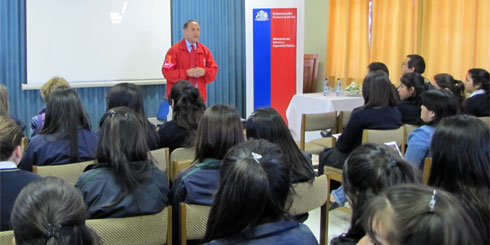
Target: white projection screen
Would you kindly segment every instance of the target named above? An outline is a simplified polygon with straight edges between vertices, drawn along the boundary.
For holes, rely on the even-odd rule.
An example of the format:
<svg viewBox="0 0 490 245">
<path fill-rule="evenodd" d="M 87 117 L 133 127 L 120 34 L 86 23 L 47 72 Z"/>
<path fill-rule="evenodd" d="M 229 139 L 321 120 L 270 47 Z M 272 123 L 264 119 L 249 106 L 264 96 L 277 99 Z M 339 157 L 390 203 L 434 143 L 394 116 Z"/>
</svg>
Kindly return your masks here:
<svg viewBox="0 0 490 245">
<path fill-rule="evenodd" d="M 54 76 L 62 76 L 70 82 L 97 83 L 103 82 L 126 81 L 163 80 L 161 68 L 165 54 L 171 44 L 171 19 L 170 0 L 26 0 L 26 15 L 27 81 L 28 85 L 42 84 Z"/>
</svg>

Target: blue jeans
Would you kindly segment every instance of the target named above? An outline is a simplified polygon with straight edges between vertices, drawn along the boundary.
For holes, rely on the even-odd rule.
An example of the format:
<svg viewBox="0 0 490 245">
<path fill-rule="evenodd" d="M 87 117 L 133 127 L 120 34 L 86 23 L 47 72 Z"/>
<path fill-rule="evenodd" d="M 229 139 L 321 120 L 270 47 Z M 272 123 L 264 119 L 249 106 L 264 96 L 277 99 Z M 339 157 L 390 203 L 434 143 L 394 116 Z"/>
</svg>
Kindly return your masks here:
<svg viewBox="0 0 490 245">
<path fill-rule="evenodd" d="M 340 206 L 344 206 L 344 205 L 347 201 L 347 199 L 345 195 L 343 190 L 343 186 L 341 186 L 335 190 L 332 191 L 331 195 L 333 195 L 335 199 L 337 204 Z"/>
</svg>

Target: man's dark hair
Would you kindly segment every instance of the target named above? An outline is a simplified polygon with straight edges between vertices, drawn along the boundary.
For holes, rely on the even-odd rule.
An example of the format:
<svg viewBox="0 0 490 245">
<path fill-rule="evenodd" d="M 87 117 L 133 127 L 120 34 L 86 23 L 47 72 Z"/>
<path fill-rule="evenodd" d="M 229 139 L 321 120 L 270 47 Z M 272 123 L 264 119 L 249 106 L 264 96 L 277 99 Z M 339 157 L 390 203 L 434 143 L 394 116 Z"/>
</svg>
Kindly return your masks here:
<svg viewBox="0 0 490 245">
<path fill-rule="evenodd" d="M 408 67 L 410 70 L 413 66 L 415 68 L 414 71 L 415 72 L 421 74 L 423 74 L 425 71 L 426 65 L 424 60 L 422 56 L 415 54 L 411 54 L 406 56 L 410 59 L 408 63 Z"/>
<path fill-rule="evenodd" d="M 370 72 L 379 71 L 377 70 L 384 71 L 389 77 L 389 71 L 387 67 L 384 63 L 380 62 L 371 62 L 367 67 L 369 71 Z"/>
<path fill-rule="evenodd" d="M 191 19 L 189 20 L 188 21 L 184 23 L 183 28 L 184 29 L 186 29 L 189 23 L 194 22 L 196 22 L 199 26 L 200 24 L 197 20 Z"/>
</svg>

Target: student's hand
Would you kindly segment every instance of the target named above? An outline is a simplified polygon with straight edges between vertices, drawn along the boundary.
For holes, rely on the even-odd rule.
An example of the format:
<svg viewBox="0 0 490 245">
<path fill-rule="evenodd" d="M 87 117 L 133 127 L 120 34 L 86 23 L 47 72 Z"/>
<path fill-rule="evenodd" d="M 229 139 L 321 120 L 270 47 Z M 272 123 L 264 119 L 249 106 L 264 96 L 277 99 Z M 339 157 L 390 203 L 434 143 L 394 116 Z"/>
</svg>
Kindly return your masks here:
<svg viewBox="0 0 490 245">
<path fill-rule="evenodd" d="M 198 67 L 196 68 L 195 69 L 195 77 L 200 77 L 205 75 L 205 70 L 202 68 Z"/>
<path fill-rule="evenodd" d="M 196 68 L 191 68 L 187 70 L 186 69 L 186 73 L 188 77 L 196 77 L 195 75 L 196 71 Z"/>
</svg>

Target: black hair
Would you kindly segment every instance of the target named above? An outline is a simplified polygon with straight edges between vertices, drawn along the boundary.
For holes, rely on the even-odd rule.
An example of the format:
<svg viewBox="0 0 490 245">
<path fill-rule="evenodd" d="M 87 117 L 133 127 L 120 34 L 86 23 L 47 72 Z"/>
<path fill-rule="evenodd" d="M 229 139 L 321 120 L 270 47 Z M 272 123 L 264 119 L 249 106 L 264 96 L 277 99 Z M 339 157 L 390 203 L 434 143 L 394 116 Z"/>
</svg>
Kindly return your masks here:
<svg viewBox="0 0 490 245">
<path fill-rule="evenodd" d="M 397 97 L 396 92 L 388 77 L 386 73 L 382 71 L 369 72 L 364 79 L 362 87 L 362 94 L 365 101 L 364 106 L 366 108 L 370 108 L 384 106 L 397 106 Z"/>
<path fill-rule="evenodd" d="M 414 244 L 448 245 L 471 244 L 476 244 L 479 240 L 475 234 L 475 229 L 467 214 L 460 204 L 459 200 L 446 191 L 421 185 L 401 185 L 390 188 L 386 193 L 372 199 L 367 207 L 363 216 L 364 227 L 371 240 L 376 244 L 380 244 L 376 237 L 381 236 L 390 244 L 406 245 Z M 385 232 L 378 232 L 381 228 Z"/>
<path fill-rule="evenodd" d="M 107 166 L 112 171 L 118 182 L 124 188 L 124 194 L 121 199 L 126 195 L 130 194 L 137 187 L 143 184 L 149 177 L 151 173 L 150 165 L 148 162 L 148 148 L 146 144 L 145 135 L 143 129 L 143 123 L 136 113 L 129 108 L 125 107 L 117 107 L 111 109 L 104 114 L 97 151 L 97 161 L 100 166 Z"/>
<path fill-rule="evenodd" d="M 79 162 L 78 137 L 78 133 L 79 129 L 91 130 L 91 129 L 87 114 L 83 107 L 79 96 L 76 91 L 71 88 L 63 86 L 57 88 L 50 94 L 46 109 L 45 120 L 43 128 L 39 134 L 51 134 L 49 140 L 56 140 L 60 138 L 64 138 L 69 142 L 70 154 L 70 162 Z"/>
<path fill-rule="evenodd" d="M 172 119 L 175 123 L 181 127 L 186 130 L 188 136 L 183 144 L 190 147 L 194 142 L 196 132 L 201 118 L 206 108 L 205 104 L 202 98 L 201 98 L 199 90 L 197 88 L 193 87 L 191 83 L 185 80 L 181 80 L 174 85 L 171 90 L 169 96 L 169 100 L 174 102 L 172 108 L 173 110 Z"/>
<path fill-rule="evenodd" d="M 433 111 L 435 114 L 435 118 L 426 124 L 432 125 L 436 124 L 443 118 L 458 114 L 460 109 L 458 102 L 455 96 L 452 92 L 444 90 L 438 89 L 432 89 L 425 92 L 421 95 L 421 104 L 427 108 L 428 110 Z"/>
<path fill-rule="evenodd" d="M 480 85 L 480 89 L 483 89 L 488 98 L 490 91 L 490 75 L 488 71 L 484 69 L 480 68 L 473 68 L 468 71 L 473 81 L 473 85 Z"/>
<path fill-rule="evenodd" d="M 191 19 L 187 21 L 186 21 L 183 26 L 183 29 L 186 29 L 191 22 L 194 22 L 198 24 L 199 26 L 200 24 L 197 20 Z"/>
<path fill-rule="evenodd" d="M 290 188 L 289 171 L 285 166 L 281 150 L 277 145 L 270 143 L 265 140 L 256 140 L 252 139 L 235 146 L 224 157 L 220 172 L 221 177 L 220 186 L 214 199 L 206 229 L 205 242 L 228 237 L 234 234 L 237 241 L 246 240 L 250 232 L 258 225 L 277 221 L 285 217 L 286 203 Z"/>
<path fill-rule="evenodd" d="M 416 105 L 420 106 L 421 101 L 420 97 L 421 95 L 425 90 L 424 78 L 418 73 L 412 72 L 410 72 L 405 74 L 400 78 L 400 82 L 404 84 L 407 88 L 408 89 L 412 88 L 414 89 L 414 93 L 407 100 Z"/>
<path fill-rule="evenodd" d="M 463 82 L 459 80 L 455 80 L 452 75 L 445 73 L 439 73 L 441 74 L 436 74 L 434 77 L 435 82 L 439 88 L 444 89 L 446 89 L 452 92 L 457 98 L 460 105 L 460 107 L 462 107 L 465 99 L 465 87 Z"/>
<path fill-rule="evenodd" d="M 489 225 L 490 181 L 490 129 L 484 122 L 474 116 L 464 115 L 460 115 L 442 119 L 435 130 L 431 143 L 430 148 L 432 155 L 432 165 L 428 185 L 443 189 L 452 193 L 459 198 L 472 218 L 476 222 L 479 229 L 485 242 L 482 244 L 488 244 Z"/>
<path fill-rule="evenodd" d="M 158 136 L 156 132 L 156 128 L 149 122 L 145 113 L 142 91 L 140 87 L 134 84 L 130 83 L 119 83 L 111 88 L 106 95 L 106 100 L 107 104 L 106 111 L 116 107 L 128 107 L 132 109 L 140 118 L 142 122 L 142 126 L 146 135 L 146 139 L 148 147 L 152 150 L 158 148 Z M 101 120 L 100 124 L 101 126 L 102 122 Z"/>
<path fill-rule="evenodd" d="M 362 225 L 361 218 L 369 199 L 386 191 L 389 187 L 406 183 L 417 183 L 421 180 L 418 172 L 412 165 L 400 158 L 398 154 L 392 149 L 384 145 L 370 144 L 365 144 L 355 149 L 348 157 L 344 165 L 342 179 L 344 193 L 348 199 L 353 211 L 351 218 L 351 224 L 349 230 L 344 234 L 333 240 L 332 244 L 344 241 L 351 241 L 356 242 L 365 235 Z"/>
<path fill-rule="evenodd" d="M 407 64 L 409 69 L 414 68 L 414 72 L 421 74 L 423 74 L 425 71 L 426 65 L 423 57 L 419 55 L 415 54 L 411 54 L 406 56 L 409 58 L 408 64 Z"/>
<path fill-rule="evenodd" d="M 370 73 L 371 72 L 378 71 L 382 71 L 386 73 L 389 77 L 389 72 L 388 68 L 384 63 L 380 62 L 371 62 L 367 67 Z"/>
<path fill-rule="evenodd" d="M 204 113 L 198 127 L 196 141 L 196 155 L 195 162 L 201 162 L 206 158 L 222 159 L 228 150 L 235 145 L 243 141 L 244 139 L 243 129 L 240 117 L 236 109 L 230 106 L 221 104 L 217 104 L 207 109 Z"/>
<path fill-rule="evenodd" d="M 248 119 L 246 125 L 246 132 L 247 138 L 265 139 L 271 142 L 279 145 L 284 153 L 285 163 L 290 172 L 290 178 L 294 181 L 307 181 L 305 180 L 313 181 L 315 174 L 310 162 L 305 157 L 292 137 L 290 131 L 279 113 L 274 108 L 259 108 Z"/>
<path fill-rule="evenodd" d="M 22 189 L 14 204 L 11 217 L 11 221 L 14 232 L 16 244 L 43 244 L 50 245 L 73 244 L 77 245 L 88 244 L 102 244 L 100 237 L 90 228 L 85 225 L 86 211 L 82 195 L 74 187 L 63 180 L 56 177 L 46 177 L 35 180 Z"/>
<path fill-rule="evenodd" d="M 0 161 L 7 161 L 12 155 L 16 148 L 21 145 L 23 136 L 22 130 L 16 122 L 8 116 L 0 115 Z"/>
</svg>

